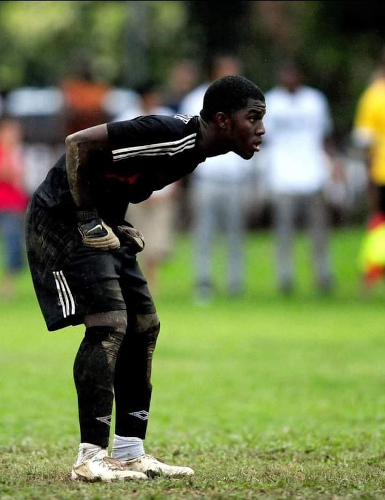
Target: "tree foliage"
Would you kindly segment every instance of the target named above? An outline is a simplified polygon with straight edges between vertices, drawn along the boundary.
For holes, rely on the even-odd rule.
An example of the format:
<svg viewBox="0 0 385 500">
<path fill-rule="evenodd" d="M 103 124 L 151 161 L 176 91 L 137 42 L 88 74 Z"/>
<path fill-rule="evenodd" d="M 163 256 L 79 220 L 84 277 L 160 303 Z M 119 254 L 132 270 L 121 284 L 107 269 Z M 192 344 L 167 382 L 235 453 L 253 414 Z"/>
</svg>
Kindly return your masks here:
<svg viewBox="0 0 385 500">
<path fill-rule="evenodd" d="M 131 2 L 103 1 L 11 2 L 0 2 L 0 91 L 5 92 L 22 85 L 52 86 L 72 72 L 77 62 L 87 59 L 92 60 L 95 76 L 113 85 L 132 86 L 149 77 L 162 82 L 166 79 L 175 60 L 188 57 L 195 59 L 204 66 L 210 56 L 216 52 L 230 52 L 238 54 L 245 62 L 246 74 L 266 90 L 274 84 L 274 68 L 278 60 L 287 55 L 301 57 L 307 66 L 308 82 L 326 92 L 337 118 L 337 128 L 340 134 L 348 131 L 357 97 L 367 83 L 375 67 L 384 39 L 384 10 L 381 2 L 307 1 L 235 1 L 221 2 L 189 1 Z"/>
</svg>

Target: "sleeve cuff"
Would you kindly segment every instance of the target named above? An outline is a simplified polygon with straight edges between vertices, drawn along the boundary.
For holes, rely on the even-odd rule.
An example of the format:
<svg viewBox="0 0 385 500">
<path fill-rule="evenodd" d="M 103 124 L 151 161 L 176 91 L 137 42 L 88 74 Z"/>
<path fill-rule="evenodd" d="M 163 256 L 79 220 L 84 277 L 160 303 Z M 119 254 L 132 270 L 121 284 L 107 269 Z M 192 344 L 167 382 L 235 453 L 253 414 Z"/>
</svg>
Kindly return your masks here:
<svg viewBox="0 0 385 500">
<path fill-rule="evenodd" d="M 97 210 L 78 210 L 77 213 L 77 218 L 78 222 L 85 222 L 99 218 L 99 214 L 95 211 Z"/>
</svg>

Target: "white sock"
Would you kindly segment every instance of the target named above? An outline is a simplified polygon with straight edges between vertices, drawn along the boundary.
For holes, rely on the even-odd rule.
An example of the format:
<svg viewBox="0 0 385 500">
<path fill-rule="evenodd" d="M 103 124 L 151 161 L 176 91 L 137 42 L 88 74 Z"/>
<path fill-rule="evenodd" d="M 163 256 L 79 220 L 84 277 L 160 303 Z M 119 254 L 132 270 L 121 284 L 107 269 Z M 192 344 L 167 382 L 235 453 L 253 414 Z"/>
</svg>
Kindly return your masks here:
<svg viewBox="0 0 385 500">
<path fill-rule="evenodd" d="M 79 448 L 78 454 L 75 463 L 75 465 L 77 465 L 84 461 L 91 459 L 94 456 L 100 451 L 103 449 L 100 446 L 89 443 L 80 443 Z"/>
<path fill-rule="evenodd" d="M 141 455 L 144 455 L 144 451 L 143 440 L 137 437 L 125 437 L 119 436 L 115 434 L 114 439 L 112 451 L 112 456 L 120 460 L 129 460 L 134 459 Z"/>
</svg>

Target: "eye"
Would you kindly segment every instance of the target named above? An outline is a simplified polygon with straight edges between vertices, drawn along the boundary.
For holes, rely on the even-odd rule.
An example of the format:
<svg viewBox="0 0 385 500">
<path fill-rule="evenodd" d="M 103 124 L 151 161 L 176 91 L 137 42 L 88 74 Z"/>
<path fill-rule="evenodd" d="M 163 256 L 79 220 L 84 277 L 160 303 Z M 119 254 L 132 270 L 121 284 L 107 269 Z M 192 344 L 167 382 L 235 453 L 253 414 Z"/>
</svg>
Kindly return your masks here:
<svg viewBox="0 0 385 500">
<path fill-rule="evenodd" d="M 253 123 L 256 123 L 258 120 L 258 118 L 254 116 L 252 117 L 250 117 L 250 121 Z"/>
</svg>

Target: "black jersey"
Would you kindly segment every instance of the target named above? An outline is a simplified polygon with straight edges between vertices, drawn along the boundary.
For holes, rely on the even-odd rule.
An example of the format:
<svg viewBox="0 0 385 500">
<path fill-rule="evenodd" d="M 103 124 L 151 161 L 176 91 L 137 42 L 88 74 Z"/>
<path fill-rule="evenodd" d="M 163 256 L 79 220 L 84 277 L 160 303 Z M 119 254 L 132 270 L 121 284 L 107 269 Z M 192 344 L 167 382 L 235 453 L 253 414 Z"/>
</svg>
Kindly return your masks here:
<svg viewBox="0 0 385 500">
<path fill-rule="evenodd" d="M 94 206 L 102 218 L 109 224 L 117 223 L 123 220 L 128 203 L 138 203 L 150 197 L 154 190 L 158 190 L 192 172 L 206 158 L 198 153 L 196 146 L 199 130 L 198 116 L 175 115 L 174 117 L 149 115 L 140 117 L 127 121 L 107 123 L 109 147 L 106 151 L 95 151 L 92 155 L 88 171 L 89 183 Z M 36 192 L 38 199 L 49 208 L 58 208 L 63 215 L 76 210 L 69 187 L 66 170 L 66 158 L 64 154 L 49 173 Z"/>
</svg>

